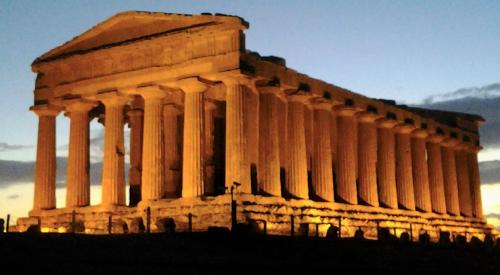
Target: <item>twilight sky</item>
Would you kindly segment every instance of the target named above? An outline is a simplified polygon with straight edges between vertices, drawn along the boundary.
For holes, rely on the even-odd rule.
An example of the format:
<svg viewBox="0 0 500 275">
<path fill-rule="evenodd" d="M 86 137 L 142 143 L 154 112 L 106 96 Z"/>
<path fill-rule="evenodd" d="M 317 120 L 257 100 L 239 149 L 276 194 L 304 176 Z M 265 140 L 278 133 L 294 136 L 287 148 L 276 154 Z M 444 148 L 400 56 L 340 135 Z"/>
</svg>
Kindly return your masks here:
<svg viewBox="0 0 500 275">
<path fill-rule="evenodd" d="M 27 110 L 32 103 L 35 74 L 31 73 L 30 64 L 36 57 L 82 33 L 91 27 L 120 11 L 135 10 L 186 13 L 216 12 L 241 16 L 250 23 L 250 29 L 246 31 L 246 47 L 263 55 L 275 55 L 285 58 L 288 66 L 311 76 L 371 97 L 395 99 L 398 103 L 423 104 L 427 107 L 481 113 L 488 121 L 483 132 L 485 149 L 479 157 L 482 162 L 483 190 L 485 212 L 490 214 L 491 221 L 497 223 L 500 215 L 500 113 L 496 110 L 500 103 L 500 1 L 234 1 L 133 1 L 127 0 L 107 1 L 44 1 L 0 0 L 0 117 L 0 217 L 12 212 L 16 217 L 26 215 L 31 206 L 32 196 L 32 162 L 35 157 L 37 117 Z M 67 118 L 61 115 L 57 119 L 58 157 L 65 157 L 69 131 Z M 98 142 L 102 133 L 102 126 L 93 121 L 91 134 Z M 93 188 L 92 201 L 98 204 L 100 191 L 97 183 Z M 63 188 L 58 188 L 58 206 L 64 197 Z M 99 143 L 92 152 L 99 158 Z M 64 175 L 60 181 L 64 187 Z M 57 171 L 63 175 L 66 171 Z"/>
</svg>

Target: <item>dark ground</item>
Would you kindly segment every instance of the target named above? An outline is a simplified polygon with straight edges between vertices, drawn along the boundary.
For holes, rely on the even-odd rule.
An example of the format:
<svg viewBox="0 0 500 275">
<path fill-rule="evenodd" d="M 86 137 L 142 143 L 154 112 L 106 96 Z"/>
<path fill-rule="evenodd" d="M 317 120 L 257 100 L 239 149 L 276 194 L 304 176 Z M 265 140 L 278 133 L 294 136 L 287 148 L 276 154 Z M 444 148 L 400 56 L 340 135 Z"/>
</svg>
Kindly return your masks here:
<svg viewBox="0 0 500 275">
<path fill-rule="evenodd" d="M 227 233 L 212 233 L 180 233 L 173 235 L 154 234 L 148 235 L 117 235 L 27 234 L 12 233 L 7 235 L 0 235 L 0 274 L 149 274 L 153 273 L 196 274 L 200 273 L 223 274 L 261 274 L 276 273 L 299 274 L 386 274 L 500 274 L 500 249 L 496 248 L 465 245 L 412 244 L 397 242 L 359 241 L 347 239 L 335 240 L 308 238 L 273 237 L 258 235 L 234 235 Z"/>
</svg>

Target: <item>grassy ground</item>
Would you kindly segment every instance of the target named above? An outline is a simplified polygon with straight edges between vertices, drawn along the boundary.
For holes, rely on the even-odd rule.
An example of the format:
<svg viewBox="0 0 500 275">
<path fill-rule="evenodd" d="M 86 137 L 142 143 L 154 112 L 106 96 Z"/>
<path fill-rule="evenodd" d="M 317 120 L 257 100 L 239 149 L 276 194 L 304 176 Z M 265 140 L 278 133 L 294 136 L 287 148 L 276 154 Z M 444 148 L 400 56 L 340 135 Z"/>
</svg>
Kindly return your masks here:
<svg viewBox="0 0 500 275">
<path fill-rule="evenodd" d="M 1 274 L 69 274 L 73 272 L 80 274 L 102 273 L 117 274 L 173 273 L 192 274 L 204 273 L 219 274 L 266 274 L 270 273 L 309 274 L 331 274 L 374 273 L 380 271 L 387 274 L 434 274 L 500 274 L 500 249 L 466 245 L 445 245 L 392 242 L 360 241 L 347 239 L 333 240 L 310 238 L 300 238 L 241 235 L 207 232 L 209 233 L 181 233 L 173 235 L 155 234 L 145 235 L 114 235 L 28 234 L 12 233 L 8 235 L 0 235 Z"/>
</svg>

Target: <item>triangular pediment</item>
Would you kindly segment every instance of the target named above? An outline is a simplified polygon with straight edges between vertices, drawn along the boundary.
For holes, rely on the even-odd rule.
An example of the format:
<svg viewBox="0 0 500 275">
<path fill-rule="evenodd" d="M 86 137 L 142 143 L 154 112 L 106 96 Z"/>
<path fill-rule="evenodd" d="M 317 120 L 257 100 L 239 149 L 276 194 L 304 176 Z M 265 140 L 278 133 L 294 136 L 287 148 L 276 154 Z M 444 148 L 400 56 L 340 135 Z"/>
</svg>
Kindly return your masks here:
<svg viewBox="0 0 500 275">
<path fill-rule="evenodd" d="M 87 51 L 117 44 L 157 34 L 167 33 L 171 31 L 186 29 L 192 27 L 215 24 L 233 24 L 235 27 L 246 28 L 247 24 L 243 19 L 234 16 L 216 15 L 188 15 L 151 12 L 128 11 L 117 14 L 98 24 L 87 31 L 62 45 L 49 51 L 36 59 L 34 63 L 42 62 L 55 59 L 75 53 Z"/>
</svg>

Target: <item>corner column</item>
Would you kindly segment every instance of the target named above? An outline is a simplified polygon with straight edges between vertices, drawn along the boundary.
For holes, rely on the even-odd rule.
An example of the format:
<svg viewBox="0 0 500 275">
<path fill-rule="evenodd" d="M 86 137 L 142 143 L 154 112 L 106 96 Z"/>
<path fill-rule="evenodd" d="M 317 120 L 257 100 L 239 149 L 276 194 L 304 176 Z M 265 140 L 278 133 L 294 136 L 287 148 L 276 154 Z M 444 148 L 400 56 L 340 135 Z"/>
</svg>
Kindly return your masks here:
<svg viewBox="0 0 500 275">
<path fill-rule="evenodd" d="M 398 200 L 396 188 L 396 167 L 395 144 L 395 136 L 393 128 L 397 123 L 395 120 L 385 118 L 377 120 L 377 143 L 378 147 L 377 156 L 377 165 L 378 187 L 379 201 L 381 206 L 397 209 L 398 207 Z"/>
<path fill-rule="evenodd" d="M 415 196 L 413 187 L 412 164 L 411 144 L 410 139 L 410 133 L 414 128 L 414 126 L 409 124 L 402 124 L 395 127 L 396 135 L 396 178 L 398 201 L 399 206 L 408 210 L 415 210 Z"/>
<path fill-rule="evenodd" d="M 259 152 L 258 187 L 259 191 L 265 194 L 275 196 L 281 196 L 280 171 L 279 132 L 278 134 L 278 107 L 276 94 L 280 94 L 280 89 L 276 87 L 259 87 L 260 112 L 259 117 Z"/>
<path fill-rule="evenodd" d="M 377 190 L 377 128 L 375 122 L 377 115 L 370 112 L 364 112 L 357 114 L 358 126 L 358 165 L 359 175 L 358 198 L 364 203 L 373 206 L 379 206 Z"/>
<path fill-rule="evenodd" d="M 307 164 L 304 119 L 304 102 L 309 98 L 306 96 L 298 95 L 288 96 L 288 118 L 287 125 L 288 133 L 287 137 L 288 149 L 288 155 L 286 183 L 285 185 L 287 193 L 294 198 L 303 199 L 309 199 L 308 187 Z"/>
<path fill-rule="evenodd" d="M 357 197 L 356 176 L 356 162 L 357 158 L 356 153 L 356 147 L 355 143 L 356 139 L 356 119 L 354 115 L 356 111 L 354 107 L 343 105 L 345 106 L 339 106 L 335 109 L 337 116 L 337 165 L 336 169 L 337 179 L 337 186 L 336 195 L 343 203 L 356 204 L 358 203 Z"/>
<path fill-rule="evenodd" d="M 427 139 L 427 152 L 428 158 L 427 160 L 429 176 L 429 188 L 431 196 L 432 211 L 441 214 L 446 214 L 446 204 L 444 183 L 442 163 L 441 143 L 444 139 L 444 136 L 436 134 L 431 134 Z"/>
<path fill-rule="evenodd" d="M 458 188 L 455 157 L 455 152 L 458 141 L 456 139 L 448 138 L 442 144 L 441 151 L 442 149 L 442 158 L 443 172 L 445 191 L 445 198 L 447 211 L 449 214 L 457 216 L 460 215 L 460 211 L 458 193 Z"/>
<path fill-rule="evenodd" d="M 51 105 L 37 105 L 30 108 L 39 118 L 38 128 L 37 151 L 35 169 L 35 177 L 34 200 L 33 209 L 34 211 L 39 210 L 52 209 L 56 208 L 55 184 L 56 178 L 56 116 L 61 112 L 62 108 Z"/>
<path fill-rule="evenodd" d="M 413 175 L 413 180 L 415 195 L 415 205 L 416 209 L 425 212 L 432 212 L 430 189 L 429 188 L 429 177 L 427 160 L 426 153 L 426 139 L 429 133 L 424 129 L 417 129 L 412 132 L 411 139 L 411 147 L 412 163 L 413 167 L 412 171 Z"/>
<path fill-rule="evenodd" d="M 163 198 L 165 190 L 164 185 L 165 174 L 164 163 L 164 141 L 162 117 L 163 113 L 163 104 L 162 100 L 166 93 L 162 91 L 157 86 L 141 87 L 137 91 L 144 99 L 144 119 L 143 144 L 142 165 L 143 163 L 141 193 L 142 197 L 142 201 L 155 200 Z"/>
<path fill-rule="evenodd" d="M 98 103 L 85 100 L 75 100 L 67 104 L 66 111 L 70 119 L 70 131 L 67 173 L 67 184 L 66 207 L 77 207 L 88 206 L 90 202 L 89 161 L 89 111 Z"/>
<path fill-rule="evenodd" d="M 314 194 L 321 199 L 327 201 L 334 201 L 334 187 L 332 165 L 331 142 L 330 132 L 331 120 L 331 104 L 326 102 L 312 104 L 314 112 L 313 117 L 313 136 L 314 134 L 313 147 L 312 174 L 312 183 Z"/>
<path fill-rule="evenodd" d="M 125 153 L 124 142 L 124 121 L 123 117 L 124 107 L 128 102 L 128 98 L 114 93 L 98 94 L 97 99 L 101 101 L 105 107 L 105 120 L 104 155 L 102 177 L 102 200 L 101 205 L 105 206 L 110 205 L 125 205 L 125 190 L 124 167 L 124 157 Z"/>
</svg>

